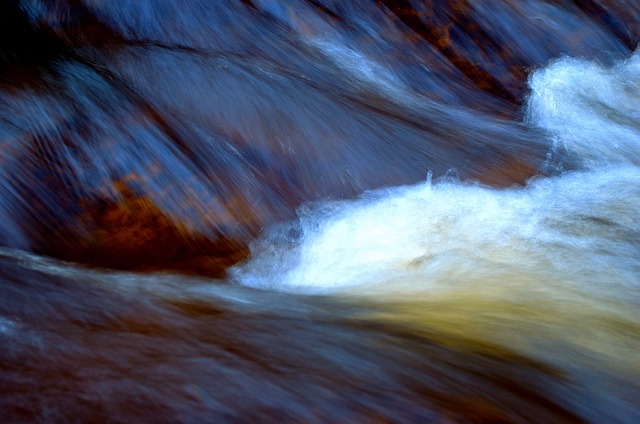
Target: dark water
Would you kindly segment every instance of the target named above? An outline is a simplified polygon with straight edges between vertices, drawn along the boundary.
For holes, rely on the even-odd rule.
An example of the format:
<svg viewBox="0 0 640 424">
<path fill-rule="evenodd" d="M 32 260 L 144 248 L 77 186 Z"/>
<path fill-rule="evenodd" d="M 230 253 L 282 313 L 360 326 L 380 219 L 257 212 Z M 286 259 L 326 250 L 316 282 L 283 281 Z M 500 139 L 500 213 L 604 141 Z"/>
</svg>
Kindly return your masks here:
<svg viewBox="0 0 640 424">
<path fill-rule="evenodd" d="M 259 0 L 183 1 L 8 0 L 0 7 L 0 422 L 319 422 L 632 423 L 640 421 L 640 291 L 640 56 L 634 51 L 640 39 L 640 5 L 633 1 L 302 1 Z"/>
</svg>

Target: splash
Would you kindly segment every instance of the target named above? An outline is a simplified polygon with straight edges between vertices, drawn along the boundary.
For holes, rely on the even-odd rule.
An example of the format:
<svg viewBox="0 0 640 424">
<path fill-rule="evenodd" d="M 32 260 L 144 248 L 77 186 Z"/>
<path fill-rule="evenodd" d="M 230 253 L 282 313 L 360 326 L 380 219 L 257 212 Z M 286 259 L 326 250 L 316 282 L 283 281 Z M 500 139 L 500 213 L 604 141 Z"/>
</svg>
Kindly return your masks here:
<svg viewBox="0 0 640 424">
<path fill-rule="evenodd" d="M 576 159 L 589 168 L 566 173 L 550 178 L 532 178 L 525 187 L 496 189 L 477 184 L 442 178 L 433 184 L 410 186 L 370 192 L 355 201 L 320 203 L 300 209 L 300 222 L 269 232 L 269 236 L 254 246 L 254 258 L 246 265 L 235 270 L 235 279 L 246 285 L 299 292 L 328 293 L 359 285 L 383 287 L 387 293 L 409 284 L 412 290 L 440 290 L 476 281 L 494 281 L 519 272 L 534 280 L 564 281 L 568 284 L 596 286 L 604 280 L 620 286 L 636 286 L 640 267 L 637 252 L 640 235 L 640 207 L 636 200 L 640 194 L 640 169 L 637 162 L 640 152 L 640 116 L 636 111 L 640 98 L 635 82 L 640 76 L 637 55 L 611 68 L 576 59 L 561 59 L 532 74 L 527 120 L 549 132 L 557 147 L 550 155 Z M 282 249 L 283 232 L 300 232 L 287 249 Z"/>
<path fill-rule="evenodd" d="M 640 179 L 638 131 L 639 118 L 634 108 L 639 99 L 634 82 L 638 78 L 637 55 L 611 67 L 571 58 L 559 59 L 532 74 L 526 121 L 546 131 L 553 146 L 544 167 L 555 172 L 555 176 L 530 178 L 526 185 L 499 189 L 449 176 L 434 179 L 430 173 L 425 183 L 371 191 L 352 201 L 328 201 L 308 204 L 298 210 L 299 220 L 272 227 L 252 247 L 252 259 L 230 271 L 235 283 L 265 290 L 336 298 L 349 303 L 375 305 L 376 310 L 364 317 L 381 323 L 406 326 L 423 335 L 442 332 L 481 344 L 490 340 L 566 371 L 583 396 L 594 399 L 594 405 L 573 404 L 583 415 L 629 423 L 638 418 L 632 399 L 639 390 L 633 382 L 640 374 L 635 360 L 640 332 Z M 604 399 L 601 395 L 601 382 L 612 388 Z"/>
<path fill-rule="evenodd" d="M 532 74 L 529 81 L 531 89 L 527 107 L 527 119 L 533 124 L 547 131 L 555 141 L 558 148 L 577 156 L 582 161 L 583 166 L 594 169 L 616 164 L 640 165 L 640 52 L 636 52 L 632 57 L 611 67 L 596 63 L 574 58 L 565 58 L 554 61 L 545 68 Z"/>
</svg>

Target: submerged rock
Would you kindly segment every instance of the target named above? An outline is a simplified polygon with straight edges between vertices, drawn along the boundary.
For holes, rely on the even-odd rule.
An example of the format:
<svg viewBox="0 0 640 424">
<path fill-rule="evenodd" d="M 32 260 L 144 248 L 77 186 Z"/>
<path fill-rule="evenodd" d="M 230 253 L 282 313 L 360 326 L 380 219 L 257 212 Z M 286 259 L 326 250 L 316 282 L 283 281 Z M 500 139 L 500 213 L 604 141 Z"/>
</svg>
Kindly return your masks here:
<svg viewBox="0 0 640 424">
<path fill-rule="evenodd" d="M 328 198 L 348 198 L 374 188 L 419 182 L 432 170 L 436 179 L 455 167 L 460 178 L 497 186 L 520 184 L 539 172 L 552 143 L 539 132 L 519 121 L 527 71 L 561 53 L 607 57 L 627 53 L 638 37 L 638 8 L 632 5 L 624 15 L 620 6 L 602 2 L 509 2 L 307 1 L 285 2 L 227 1 L 217 3 L 156 1 L 93 2 L 80 0 L 26 0 L 5 2 L 1 7 L 0 76 L 0 243 L 98 266 L 142 270 L 174 270 L 220 276 L 225 267 L 247 256 L 247 243 L 271 223 L 295 218 L 295 209 L 305 202 Z M 547 24 L 551 16 L 563 25 Z"/>
</svg>

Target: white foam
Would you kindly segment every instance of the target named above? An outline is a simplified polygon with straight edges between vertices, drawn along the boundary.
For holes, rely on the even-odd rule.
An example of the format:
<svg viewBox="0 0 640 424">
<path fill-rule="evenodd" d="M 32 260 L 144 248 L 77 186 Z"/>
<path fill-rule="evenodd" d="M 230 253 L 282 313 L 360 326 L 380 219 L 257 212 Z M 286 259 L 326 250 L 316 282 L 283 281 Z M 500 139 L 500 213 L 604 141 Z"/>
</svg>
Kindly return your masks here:
<svg viewBox="0 0 640 424">
<path fill-rule="evenodd" d="M 578 272 L 582 281 L 612 277 L 606 273 L 614 271 L 615 280 L 632 285 L 640 266 L 637 257 L 637 246 L 632 242 L 640 237 L 640 205 L 636 200 L 640 195 L 640 169 L 633 167 L 618 167 L 599 172 L 575 173 L 556 178 L 539 180 L 522 189 L 499 190 L 450 182 L 393 189 L 369 194 L 359 201 L 338 203 L 328 217 L 323 210 L 303 212 L 301 218 L 303 234 L 298 244 L 285 251 L 275 247 L 274 235 L 257 245 L 250 263 L 233 271 L 236 278 L 245 285 L 308 293 L 330 293 L 361 285 L 386 286 L 386 291 L 393 291 L 398 281 L 410 281 L 411 289 L 444 289 L 474 281 L 496 279 L 506 274 L 520 273 L 542 279 L 554 273 L 556 278 L 574 282 Z"/>
<path fill-rule="evenodd" d="M 630 59 L 611 68 L 577 59 L 560 59 L 530 77 L 532 93 L 528 101 L 528 121 L 545 129 L 566 149 L 584 161 L 585 167 L 580 171 L 549 178 L 534 179 L 524 188 L 496 189 L 448 180 L 434 182 L 428 176 L 426 184 L 382 190 L 365 194 L 360 200 L 326 203 L 301 209 L 299 223 L 274 228 L 252 248 L 253 257 L 249 262 L 232 270 L 232 277 L 243 285 L 287 291 L 311 293 L 334 293 L 365 285 L 386 292 L 397 290 L 423 291 L 446 290 L 459 285 L 472 283 L 511 284 L 515 281 L 542 282 L 553 281 L 575 286 L 588 285 L 608 292 L 611 286 L 636 285 L 640 279 L 640 96 L 640 57 L 637 53 Z M 294 229 L 302 234 L 292 242 L 288 235 Z"/>
<path fill-rule="evenodd" d="M 612 67 L 608 67 L 581 59 L 565 58 L 555 61 L 545 68 L 533 73 L 529 80 L 531 92 L 527 105 L 527 118 L 529 122 L 546 130 L 554 137 L 560 146 L 573 153 L 583 160 L 586 166 L 593 168 L 613 163 L 628 163 L 640 166 L 640 53 L 636 53 L 631 58 Z"/>
</svg>

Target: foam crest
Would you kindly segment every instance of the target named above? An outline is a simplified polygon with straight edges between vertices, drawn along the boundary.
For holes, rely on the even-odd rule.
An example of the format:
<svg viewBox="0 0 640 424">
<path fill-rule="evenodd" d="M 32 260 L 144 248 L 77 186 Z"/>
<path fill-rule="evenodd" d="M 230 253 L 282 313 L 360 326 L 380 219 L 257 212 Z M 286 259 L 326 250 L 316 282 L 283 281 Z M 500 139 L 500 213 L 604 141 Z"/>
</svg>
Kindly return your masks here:
<svg viewBox="0 0 640 424">
<path fill-rule="evenodd" d="M 640 279 L 640 263 L 638 256 L 640 229 L 640 114 L 640 53 L 611 67 L 578 59 L 562 58 L 530 76 L 531 93 L 527 108 L 527 121 L 546 130 L 556 142 L 557 147 L 582 164 L 582 169 L 548 178 L 535 178 L 522 188 L 497 189 L 446 179 L 410 187 L 401 187 L 370 192 L 355 201 L 329 202 L 301 209 L 299 222 L 271 228 L 265 237 L 253 245 L 253 260 L 231 271 L 234 278 L 242 284 L 256 287 L 311 293 L 333 293 L 364 285 L 376 287 L 384 293 L 444 290 L 479 282 L 495 289 L 501 285 L 558 283 L 566 286 L 589 287 L 590 292 L 617 292 L 610 288 L 636 284 Z"/>
<path fill-rule="evenodd" d="M 527 115 L 529 122 L 546 130 L 555 138 L 559 147 L 578 157 L 588 167 L 595 167 L 613 163 L 628 163 L 640 166 L 640 53 L 636 53 L 630 58 L 611 67 L 575 58 L 563 58 L 532 74 L 529 81 L 531 91 L 527 107 Z"/>
<path fill-rule="evenodd" d="M 620 284 L 633 284 L 640 268 L 635 241 L 640 235 L 640 206 L 634 201 L 640 194 L 640 170 L 634 167 L 618 167 L 605 171 L 569 174 L 557 178 L 537 180 L 525 188 L 500 190 L 448 181 L 440 181 L 433 186 L 423 185 L 373 192 L 356 201 L 339 203 L 301 212 L 301 237 L 282 250 L 282 241 L 291 228 L 273 230 L 269 236 L 254 247 L 254 260 L 234 271 L 235 278 L 249 286 L 313 293 L 329 293 L 361 285 L 377 286 L 385 292 L 446 289 L 481 281 L 513 280 L 518 274 L 528 281 L 550 279 L 578 283 L 616 280 Z"/>
</svg>

